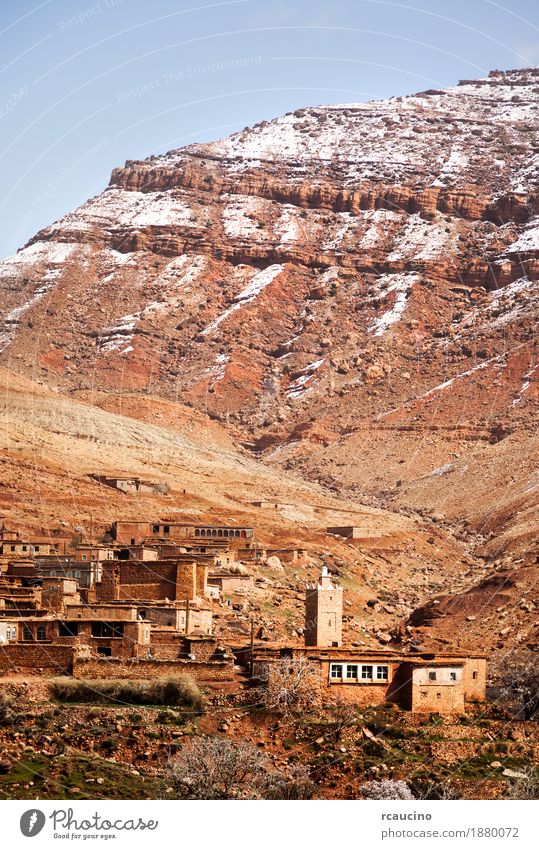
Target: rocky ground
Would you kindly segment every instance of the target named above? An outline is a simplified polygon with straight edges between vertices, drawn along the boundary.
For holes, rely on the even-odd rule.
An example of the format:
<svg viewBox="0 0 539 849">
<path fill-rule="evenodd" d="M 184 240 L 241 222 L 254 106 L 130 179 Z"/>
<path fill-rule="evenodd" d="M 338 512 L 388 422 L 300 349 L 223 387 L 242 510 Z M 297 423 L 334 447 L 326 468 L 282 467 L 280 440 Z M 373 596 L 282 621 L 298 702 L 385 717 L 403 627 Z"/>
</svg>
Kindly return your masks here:
<svg viewBox="0 0 539 849">
<path fill-rule="evenodd" d="M 419 798 L 443 791 L 459 798 L 498 798 L 507 793 L 512 780 L 510 773 L 528 770 L 539 762 L 535 723 L 510 721 L 501 709 L 477 707 L 468 714 L 448 721 L 435 714 L 420 717 L 387 706 L 354 712 L 351 725 L 340 731 L 332 708 L 285 719 L 260 709 L 252 692 L 244 689 L 240 679 L 228 694 L 209 693 L 205 714 L 195 717 L 184 710 L 171 708 L 62 704 L 50 700 L 46 681 L 2 681 L 2 689 L 12 700 L 15 711 L 11 724 L 0 726 L 0 795 L 4 798 L 104 799 L 113 798 L 172 798 L 174 791 L 166 769 L 169 762 L 195 734 L 212 734 L 247 741 L 265 752 L 279 770 L 298 762 L 308 766 L 320 796 L 330 798 L 359 798 L 359 786 L 368 779 L 387 777 L 406 780 Z"/>
</svg>

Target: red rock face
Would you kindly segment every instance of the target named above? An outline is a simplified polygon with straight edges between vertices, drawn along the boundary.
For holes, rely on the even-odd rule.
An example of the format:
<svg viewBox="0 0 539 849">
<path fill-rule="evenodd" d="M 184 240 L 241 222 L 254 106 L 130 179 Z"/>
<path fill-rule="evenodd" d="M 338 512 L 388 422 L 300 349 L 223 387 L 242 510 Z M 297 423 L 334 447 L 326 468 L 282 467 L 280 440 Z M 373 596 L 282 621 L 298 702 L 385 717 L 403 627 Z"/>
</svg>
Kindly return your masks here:
<svg viewBox="0 0 539 849">
<path fill-rule="evenodd" d="M 392 489 L 403 476 L 399 457 L 387 458 L 389 480 L 372 481 L 357 464 L 357 433 L 386 434 L 398 454 L 403 434 L 434 432 L 457 447 L 467 440 L 493 442 L 516 428 L 530 426 L 537 410 L 539 370 L 535 344 L 539 279 L 539 134 L 538 130 L 539 72 L 534 69 L 499 73 L 449 89 L 373 103 L 302 109 L 212 144 L 197 145 L 115 169 L 107 190 L 37 235 L 26 248 L 0 265 L 0 286 L 4 305 L 1 363 L 67 388 L 145 391 L 192 404 L 229 425 L 238 438 L 274 462 L 287 462 L 330 484 L 379 493 Z M 446 457 L 439 449 L 412 470 L 408 477 L 429 472 Z"/>
</svg>

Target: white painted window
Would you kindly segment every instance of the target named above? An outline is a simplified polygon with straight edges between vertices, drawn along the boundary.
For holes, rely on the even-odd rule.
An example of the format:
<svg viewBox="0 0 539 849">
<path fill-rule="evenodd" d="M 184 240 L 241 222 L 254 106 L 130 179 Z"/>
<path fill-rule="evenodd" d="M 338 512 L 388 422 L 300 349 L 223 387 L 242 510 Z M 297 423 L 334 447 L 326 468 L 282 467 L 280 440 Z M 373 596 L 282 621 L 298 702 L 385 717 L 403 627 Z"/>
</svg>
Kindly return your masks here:
<svg viewBox="0 0 539 849">
<path fill-rule="evenodd" d="M 343 664 L 331 664 L 330 669 L 330 677 L 333 679 L 343 679 Z"/>
<path fill-rule="evenodd" d="M 345 681 L 349 683 L 384 683 L 389 681 L 389 667 L 386 663 L 382 665 L 372 664 L 346 663 L 330 663 L 330 680 Z"/>
</svg>

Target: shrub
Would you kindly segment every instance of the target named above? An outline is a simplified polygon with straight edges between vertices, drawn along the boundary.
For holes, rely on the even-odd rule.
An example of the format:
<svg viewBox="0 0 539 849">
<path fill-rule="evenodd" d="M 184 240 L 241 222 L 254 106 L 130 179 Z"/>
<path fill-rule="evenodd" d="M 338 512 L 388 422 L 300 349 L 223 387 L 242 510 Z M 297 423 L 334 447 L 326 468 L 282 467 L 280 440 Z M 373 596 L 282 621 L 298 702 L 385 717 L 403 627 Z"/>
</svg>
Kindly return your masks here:
<svg viewBox="0 0 539 849">
<path fill-rule="evenodd" d="M 169 761 L 169 775 L 176 799 L 210 800 L 311 799 L 314 795 L 315 785 L 311 782 L 306 768 L 297 766 L 281 771 L 275 770 L 266 755 L 245 741 L 215 737 L 198 737 L 184 747 L 179 754 Z"/>
<path fill-rule="evenodd" d="M 379 781 L 371 781 L 360 786 L 361 797 L 364 799 L 377 800 L 411 800 L 415 798 L 405 781 L 401 780 L 384 779 Z"/>
<path fill-rule="evenodd" d="M 12 707 L 12 701 L 6 693 L 2 692 L 0 695 L 0 725 L 5 725 L 10 724 L 13 718 L 14 713 Z"/>
<path fill-rule="evenodd" d="M 170 676 L 152 681 L 140 680 L 81 680 L 65 677 L 53 679 L 50 686 L 52 696 L 62 702 L 93 702 L 135 704 L 149 704 L 188 707 L 199 712 L 203 706 L 202 694 L 196 682 L 189 675 Z"/>
<path fill-rule="evenodd" d="M 521 800 L 535 800 L 539 799 L 539 774 L 535 769 L 529 768 L 525 768 L 522 772 L 522 777 L 515 780 L 511 785 L 506 793 L 506 797 L 510 799 Z"/>
</svg>

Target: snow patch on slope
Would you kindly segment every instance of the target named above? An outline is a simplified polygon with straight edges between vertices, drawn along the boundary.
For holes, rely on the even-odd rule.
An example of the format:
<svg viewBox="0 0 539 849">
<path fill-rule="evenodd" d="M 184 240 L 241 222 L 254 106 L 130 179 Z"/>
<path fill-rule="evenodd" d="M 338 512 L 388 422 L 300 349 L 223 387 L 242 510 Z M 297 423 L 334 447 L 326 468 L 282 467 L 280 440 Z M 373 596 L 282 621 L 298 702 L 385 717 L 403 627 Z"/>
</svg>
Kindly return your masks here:
<svg viewBox="0 0 539 849">
<path fill-rule="evenodd" d="M 387 274 L 380 277 L 377 282 L 377 289 L 382 290 L 375 300 L 380 300 L 386 297 L 390 293 L 395 293 L 395 298 L 392 307 L 374 320 L 367 329 L 367 333 L 377 336 L 381 336 L 394 324 L 400 320 L 404 312 L 408 298 L 413 286 L 419 279 L 418 275 L 405 273 L 401 274 Z"/>
<path fill-rule="evenodd" d="M 284 265 L 280 264 L 275 264 L 254 274 L 247 286 L 234 298 L 232 305 L 213 321 L 202 331 L 202 335 L 207 335 L 215 331 L 223 321 L 227 319 L 232 313 L 240 309 L 247 304 L 255 300 L 258 296 L 284 269 Z"/>
</svg>

